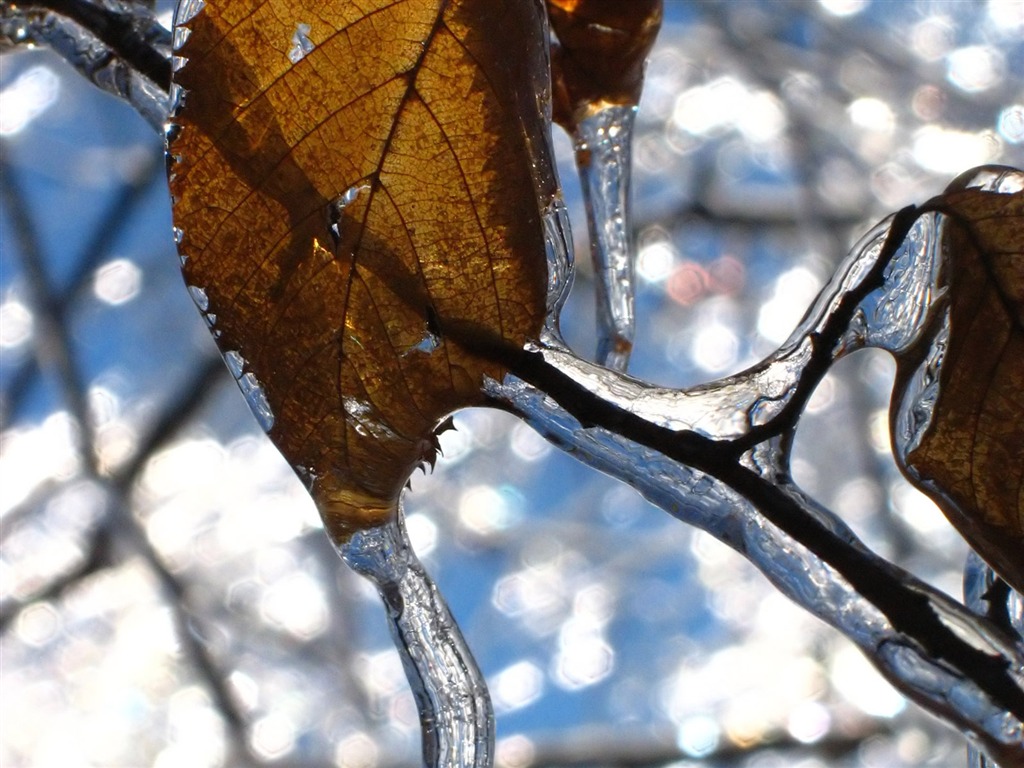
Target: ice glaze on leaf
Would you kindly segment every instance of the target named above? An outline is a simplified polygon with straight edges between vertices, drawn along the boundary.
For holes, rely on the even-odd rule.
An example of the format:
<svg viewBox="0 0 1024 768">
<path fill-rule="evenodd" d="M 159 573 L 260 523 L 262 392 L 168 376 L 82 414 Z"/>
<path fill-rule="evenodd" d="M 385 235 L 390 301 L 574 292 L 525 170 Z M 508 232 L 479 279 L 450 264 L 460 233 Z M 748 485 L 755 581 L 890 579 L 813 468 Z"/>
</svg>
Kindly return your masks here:
<svg viewBox="0 0 1024 768">
<path fill-rule="evenodd" d="M 179 52 L 187 61 L 174 77 L 185 93 L 169 145 L 174 212 L 187 284 L 205 291 L 206 310 L 221 350 L 236 353 L 261 387 L 274 420 L 268 434 L 307 483 L 335 540 L 393 515 L 401 489 L 418 463 L 435 458 L 437 425 L 454 409 L 480 403 L 483 376 L 501 377 L 504 371 L 470 351 L 477 333 L 518 346 L 538 333 L 544 319 L 546 275 L 542 212 L 556 194 L 545 117 L 549 79 L 543 6 L 520 0 L 344 0 L 211 0 L 185 25 L 191 32 Z"/>
<path fill-rule="evenodd" d="M 554 89 L 553 96 L 554 119 L 569 130 L 589 113 L 608 105 L 636 105 L 640 99 L 646 57 L 654 43 L 662 20 L 663 0 L 546 0 L 552 29 L 559 40 L 552 53 Z"/>
<path fill-rule="evenodd" d="M 954 187 L 922 208 L 945 213 L 945 281 L 948 293 L 948 338 L 943 343 L 937 327 L 918 349 L 898 360 L 896 404 L 924 354 L 938 355 L 938 388 L 931 419 L 919 440 L 900 460 L 909 478 L 936 501 L 973 548 L 1014 588 L 1024 593 L 1024 193 L 1003 194 L 975 189 L 958 189 Z"/>
</svg>

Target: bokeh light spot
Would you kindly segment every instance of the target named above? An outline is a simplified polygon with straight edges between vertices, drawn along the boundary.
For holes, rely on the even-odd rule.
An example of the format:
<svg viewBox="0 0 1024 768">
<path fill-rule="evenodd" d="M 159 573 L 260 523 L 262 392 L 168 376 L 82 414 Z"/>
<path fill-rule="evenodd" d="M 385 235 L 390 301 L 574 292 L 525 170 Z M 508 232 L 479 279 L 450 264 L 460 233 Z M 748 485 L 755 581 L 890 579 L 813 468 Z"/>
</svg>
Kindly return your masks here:
<svg viewBox="0 0 1024 768">
<path fill-rule="evenodd" d="M 56 636 L 60 628 L 61 624 L 59 615 L 49 603 L 38 603 L 28 607 L 19 614 L 16 630 L 19 638 L 29 645 L 35 647 L 40 647 L 46 644 Z"/>
<path fill-rule="evenodd" d="M 377 747 L 373 740 L 366 734 L 362 732 L 357 732 L 346 737 L 338 745 L 336 751 L 336 761 L 340 768 L 373 768 L 378 764 L 379 756 Z"/>
<path fill-rule="evenodd" d="M 297 734 L 295 725 L 290 718 L 280 713 L 273 713 L 262 718 L 253 725 L 252 746 L 257 755 L 264 758 L 271 759 L 277 758 L 289 753 L 293 750 Z"/>
<path fill-rule="evenodd" d="M 817 276 L 807 268 L 799 266 L 786 271 L 777 278 L 772 297 L 763 304 L 759 312 L 757 328 L 760 335 L 774 343 L 782 343 L 793 330 L 820 289 L 821 283 Z"/>
<path fill-rule="evenodd" d="M 867 130 L 885 133 L 891 133 L 895 126 L 895 117 L 892 110 L 887 103 L 877 98 L 863 97 L 852 102 L 848 108 L 848 113 L 853 124 L 859 128 Z"/>
<path fill-rule="evenodd" d="M 1014 144 L 1018 144 L 1024 142 L 1024 105 L 1018 104 L 1014 104 L 1002 110 L 999 115 L 997 121 L 997 129 L 1000 135 L 1007 141 Z"/>
<path fill-rule="evenodd" d="M 525 707 L 539 699 L 543 692 L 544 682 L 544 673 L 533 662 L 524 660 L 507 667 L 493 676 L 489 683 L 489 687 L 496 712 L 500 714 L 517 710 Z"/>
<path fill-rule="evenodd" d="M 500 768 L 523 768 L 530 765 L 534 762 L 536 751 L 533 741 L 528 737 L 522 734 L 516 734 L 499 740 L 496 745 L 496 765 Z"/>
<path fill-rule="evenodd" d="M 1024 4 L 1017 0 L 988 0 L 988 15 L 995 26 L 1009 33 L 1015 33 L 1024 32 Z"/>
<path fill-rule="evenodd" d="M 721 323 L 709 323 L 702 326 L 695 334 L 691 352 L 694 363 L 698 368 L 713 374 L 723 373 L 735 366 L 739 355 L 739 340 L 734 330 L 730 327 Z"/>
<path fill-rule="evenodd" d="M 675 251 L 669 243 L 662 241 L 655 241 L 640 248 L 637 258 L 637 273 L 641 278 L 650 283 L 657 283 L 663 281 L 672 273 L 676 257 Z"/>
<path fill-rule="evenodd" d="M 599 634 L 588 632 L 579 632 L 563 629 L 560 640 L 560 650 L 555 659 L 554 680 L 561 688 L 572 691 L 591 686 L 606 678 L 614 670 L 615 651 Z"/>
<path fill-rule="evenodd" d="M 818 0 L 821 7 L 829 13 L 838 17 L 846 17 L 854 15 L 864 10 L 869 4 L 871 0 Z"/>
<path fill-rule="evenodd" d="M 519 422 L 512 429 L 510 439 L 512 452 L 520 459 L 525 462 L 531 463 L 542 459 L 550 454 L 552 450 L 551 444 L 525 423 Z"/>
<path fill-rule="evenodd" d="M 27 306 L 16 300 L 9 300 L 0 305 L 0 348 L 11 349 L 20 346 L 30 339 L 33 331 L 33 317 Z"/>
<path fill-rule="evenodd" d="M 947 54 L 954 42 L 955 29 L 948 19 L 942 16 L 930 16 L 911 26 L 910 32 L 910 41 L 911 47 L 918 56 L 925 61 L 935 61 Z"/>
<path fill-rule="evenodd" d="M 60 89 L 60 79 L 48 66 L 37 65 L 26 70 L 0 92 L 0 136 L 12 136 L 22 131 L 47 110 L 57 101 Z"/>
<path fill-rule="evenodd" d="M 813 743 L 824 737 L 828 732 L 831 725 L 831 718 L 827 709 L 818 702 L 809 701 L 796 706 L 790 714 L 788 721 L 787 729 L 794 738 L 803 743 Z"/>
<path fill-rule="evenodd" d="M 965 92 L 972 93 L 990 89 L 1002 80 L 1005 68 L 1005 62 L 1001 53 L 992 47 L 977 45 L 958 49 L 950 53 L 947 59 L 947 77 L 950 82 Z"/>
<path fill-rule="evenodd" d="M 466 529 L 479 535 L 487 536 L 513 527 L 521 518 L 520 499 L 517 493 L 509 487 L 496 488 L 491 486 L 480 485 L 470 487 L 462 493 L 458 503 L 458 515 L 460 521 Z"/>
<path fill-rule="evenodd" d="M 429 554 L 435 549 L 438 538 L 437 525 L 424 513 L 413 513 L 406 517 L 405 524 L 408 536 L 415 552 L 421 557 Z"/>
<path fill-rule="evenodd" d="M 837 652 L 831 663 L 830 676 L 838 691 L 852 704 L 873 717 L 891 718 L 900 712 L 905 706 L 905 699 L 887 682 L 879 674 L 857 649 L 848 645 Z"/>
<path fill-rule="evenodd" d="M 124 304 L 136 297 L 141 289 L 142 273 L 138 266 L 129 259 L 119 258 L 108 262 L 97 269 L 94 277 L 93 288 L 94 294 L 100 301 L 113 306 Z"/>
</svg>

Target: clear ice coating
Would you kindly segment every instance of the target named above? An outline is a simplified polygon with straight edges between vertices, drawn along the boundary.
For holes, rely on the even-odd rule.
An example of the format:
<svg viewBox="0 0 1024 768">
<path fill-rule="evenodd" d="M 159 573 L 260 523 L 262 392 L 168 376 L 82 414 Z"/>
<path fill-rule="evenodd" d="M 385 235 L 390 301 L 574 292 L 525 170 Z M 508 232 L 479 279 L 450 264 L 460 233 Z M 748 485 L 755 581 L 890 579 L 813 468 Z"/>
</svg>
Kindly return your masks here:
<svg viewBox="0 0 1024 768">
<path fill-rule="evenodd" d="M 392 635 L 418 706 L 423 730 L 423 751 L 425 765 L 431 768 L 487 768 L 492 765 L 494 752 L 494 715 L 485 681 L 442 597 L 416 557 L 406 535 L 401 511 L 396 519 L 382 526 L 356 533 L 347 541 L 337 545 L 341 556 L 350 567 L 374 583 L 384 602 Z"/>
<path fill-rule="evenodd" d="M 328 214 L 330 225 L 330 230 L 336 244 L 341 241 L 341 220 L 343 210 L 354 202 L 362 192 L 371 190 L 370 184 L 358 184 L 352 186 L 347 189 L 340 195 L 330 202 L 329 207 Z"/>
<path fill-rule="evenodd" d="M 238 381 L 239 386 L 250 408 L 263 430 L 267 432 L 273 427 L 274 417 L 264 390 L 252 372 L 243 375 Z"/>
<path fill-rule="evenodd" d="M 1024 636 L 1024 598 L 1012 589 L 1007 588 L 1005 604 L 999 605 L 994 603 L 994 599 L 998 592 L 992 592 L 998 581 L 997 575 L 975 552 L 970 551 L 965 563 L 963 588 L 965 605 L 971 610 L 980 615 L 987 616 L 1005 609 L 1005 616 L 1010 628 L 1020 636 Z M 989 759 L 973 745 L 968 746 L 968 768 L 1000 768 L 997 764 Z M 1020 669 L 1019 673 L 1024 676 L 1024 669 Z"/>
<path fill-rule="evenodd" d="M 976 735 L 978 742 L 994 753 L 1024 750 L 1024 723 L 1008 711 L 969 676 L 928 655 L 924 644 L 893 626 L 880 609 L 854 589 L 847 580 L 805 546 L 767 520 L 749 502 L 718 479 L 671 460 L 659 453 L 600 427 L 584 427 L 544 393 L 510 375 L 502 382 L 489 382 L 487 394 L 507 404 L 542 436 L 584 463 L 630 484 L 649 500 L 682 521 L 701 528 L 744 555 L 769 578 L 782 593 L 847 636 L 873 661 L 886 678 L 896 687 L 942 719 Z M 1020 645 L 993 634 L 961 605 L 903 572 L 898 576 L 907 589 L 924 599 L 945 625 L 956 627 L 958 635 L 981 652 L 1003 658 L 1012 670 L 1024 666 L 1024 652 Z M 824 522 L 834 539 L 833 547 L 864 552 L 879 568 L 893 572 L 896 567 L 867 551 L 844 522 L 802 495 L 797 487 L 778 483 L 793 498 L 798 500 L 810 516 Z"/>
<path fill-rule="evenodd" d="M 230 373 L 236 381 L 250 409 L 264 432 L 269 432 L 274 423 L 274 415 L 268 401 L 265 391 L 252 371 L 246 371 L 246 362 L 240 353 L 230 349 L 222 355 Z"/>
<path fill-rule="evenodd" d="M 634 298 L 634 254 L 630 246 L 629 189 L 631 174 L 631 145 L 636 106 L 608 105 L 582 119 L 574 130 L 576 160 L 582 184 L 588 219 L 592 258 L 596 280 L 598 339 L 597 361 L 620 372 L 627 368 L 635 333 Z"/>
<path fill-rule="evenodd" d="M 917 339 L 937 301 L 945 294 L 940 283 L 942 264 L 942 238 L 943 218 L 937 214 L 926 213 L 918 219 L 885 270 L 883 288 L 870 294 L 861 305 L 864 316 L 864 345 L 887 349 L 895 354 L 905 351 Z M 886 233 L 882 233 L 876 247 L 880 250 Z"/>
<path fill-rule="evenodd" d="M 175 26 L 187 23 L 199 13 L 205 5 L 205 0 L 180 0 L 176 9 L 174 22 Z"/>
<path fill-rule="evenodd" d="M 957 191 L 972 189 L 1009 194 L 1018 193 L 1024 190 L 1024 171 L 1012 167 L 997 165 L 987 165 L 971 169 L 958 177 L 947 187 L 951 191 Z"/>
<path fill-rule="evenodd" d="M 542 222 L 544 229 L 548 281 L 546 301 L 547 320 L 546 333 L 550 334 L 553 343 L 560 338 L 557 325 L 559 315 L 571 289 L 574 271 L 571 227 L 568 211 L 561 197 L 556 197 L 542 210 Z"/>
<path fill-rule="evenodd" d="M 440 345 L 440 339 L 438 335 L 428 329 L 419 342 L 411 347 L 405 354 L 417 352 L 429 354 L 436 350 Z"/>
<path fill-rule="evenodd" d="M 362 192 L 371 190 L 370 184 L 360 184 L 354 185 L 345 190 L 334 202 L 334 204 L 339 212 L 354 202 Z"/>
<path fill-rule="evenodd" d="M 947 284 L 950 254 L 946 251 L 943 233 L 946 219 L 942 214 L 930 213 L 920 217 L 887 268 L 883 287 L 868 297 L 863 304 L 868 314 L 864 343 L 899 353 L 912 343 L 924 342 L 926 346 L 914 371 L 906 377 L 897 406 L 892 437 L 896 455 L 903 460 L 917 448 L 930 427 L 938 399 L 943 365 L 950 338 L 950 308 Z M 1024 171 L 1000 166 L 984 166 L 961 175 L 948 187 L 951 192 L 970 189 L 1006 194 L 1018 193 L 1024 189 Z"/>
<path fill-rule="evenodd" d="M 161 131 L 169 113 L 170 102 L 167 92 L 132 66 L 121 54 L 99 39 L 89 26 L 61 13 L 39 13 L 22 4 L 5 3 L 0 18 L 0 37 L 20 45 L 29 44 L 46 46 L 63 58 L 81 75 L 97 87 L 127 102 L 157 131 Z M 168 55 L 171 47 L 171 33 L 154 20 L 138 13 L 133 20 L 137 32 L 145 39 L 145 45 L 160 56 Z M 132 13 L 118 8 L 117 13 Z"/>
<path fill-rule="evenodd" d="M 893 218 L 882 222 L 862 238 L 811 307 L 802 323 L 778 351 L 741 374 L 686 390 L 654 387 L 616 371 L 580 359 L 555 337 L 532 347 L 551 366 L 606 403 L 665 429 L 694 431 L 716 440 L 739 440 L 747 450 L 740 463 L 772 484 L 829 534 L 828 548 L 812 550 L 768 520 L 749 501 L 722 482 L 603 427 L 583 424 L 550 396 L 512 375 L 486 385 L 487 394 L 508 406 L 547 439 L 594 468 L 621 479 L 679 519 L 702 528 L 745 555 L 789 597 L 845 634 L 867 654 L 893 685 L 933 713 L 969 734 L 987 754 L 1006 757 L 1016 766 L 1024 750 L 1024 727 L 1019 710 L 1011 711 L 968 664 L 960 667 L 931 656 L 917 629 L 897 627 L 873 601 L 862 595 L 817 552 L 850 552 L 928 607 L 930 615 L 969 649 L 1004 662 L 1009 683 L 1024 689 L 1024 645 L 951 599 L 870 552 L 838 517 L 803 494 L 788 477 L 788 440 L 807 395 L 834 359 L 870 345 L 898 353 L 925 340 L 932 348 L 921 360 L 917 381 L 902 405 L 896 449 L 906 451 L 929 418 L 948 327 L 944 286 L 943 215 L 928 212 L 916 219 L 902 243 L 892 250 L 885 248 Z M 1024 187 L 1024 174 L 1006 169 L 988 169 L 963 179 L 962 184 L 1007 192 Z M 1021 597 L 1011 592 L 1010 611 L 1018 636 L 1024 620 Z M 992 763 L 976 762 L 973 768 L 992 768 Z"/>
<path fill-rule="evenodd" d="M 291 47 L 288 52 L 288 58 L 293 64 L 297 63 L 301 60 L 313 50 L 315 46 L 308 36 L 311 30 L 310 25 L 305 23 L 298 23 L 292 36 L 291 41 Z"/>
<path fill-rule="evenodd" d="M 209 309 L 209 301 L 205 290 L 201 287 L 188 285 L 188 290 L 195 304 L 199 310 L 205 314 Z"/>
<path fill-rule="evenodd" d="M 172 42 L 172 47 L 174 51 L 179 50 L 185 43 L 191 35 L 191 31 L 189 28 L 182 26 L 176 26 L 173 31 Z"/>
</svg>

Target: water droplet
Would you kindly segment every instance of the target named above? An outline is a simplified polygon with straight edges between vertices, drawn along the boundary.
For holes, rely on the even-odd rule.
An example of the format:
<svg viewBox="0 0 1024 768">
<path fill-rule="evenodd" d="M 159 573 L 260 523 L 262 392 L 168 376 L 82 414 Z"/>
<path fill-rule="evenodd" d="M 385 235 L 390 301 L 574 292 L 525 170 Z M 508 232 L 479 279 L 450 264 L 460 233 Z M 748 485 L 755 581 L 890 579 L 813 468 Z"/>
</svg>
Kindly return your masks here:
<svg viewBox="0 0 1024 768">
<path fill-rule="evenodd" d="M 339 212 L 352 203 L 358 198 L 359 194 L 365 191 L 370 191 L 371 188 L 369 184 L 358 184 L 349 188 L 333 202 L 339 211 Z"/>
<path fill-rule="evenodd" d="M 184 234 L 182 229 L 178 227 L 172 227 L 173 234 L 175 245 L 180 245 L 183 239 Z"/>
<path fill-rule="evenodd" d="M 184 0 L 178 5 L 175 17 L 175 25 L 181 25 L 186 23 L 195 17 L 205 6 L 204 0 Z"/>
<path fill-rule="evenodd" d="M 362 192 L 371 190 L 371 186 L 367 184 L 358 184 L 350 187 L 329 203 L 328 218 L 330 231 L 337 247 L 341 240 L 341 223 L 343 210 L 354 202 Z"/>
<path fill-rule="evenodd" d="M 182 47 L 191 35 L 191 31 L 189 28 L 182 26 L 176 26 L 173 32 L 172 43 L 172 49 L 176 51 Z"/>
<path fill-rule="evenodd" d="M 207 294 L 203 288 L 196 286 L 188 286 L 189 292 L 195 304 L 202 312 L 206 313 L 209 308 L 209 302 Z"/>
<path fill-rule="evenodd" d="M 416 351 L 421 352 L 426 354 L 430 354 L 440 346 L 440 340 L 438 336 L 432 332 L 428 331 L 424 336 L 419 343 L 410 348 L 409 352 Z"/>
<path fill-rule="evenodd" d="M 223 358 L 229 371 L 241 390 L 252 412 L 263 430 L 267 432 L 271 429 L 274 423 L 274 416 L 264 389 L 253 372 L 246 372 L 247 364 L 245 359 L 238 351 L 230 350 L 223 353 Z"/>
<path fill-rule="evenodd" d="M 245 362 L 244 358 L 236 351 L 227 351 L 223 356 L 229 370 L 234 378 L 238 380 L 244 372 Z"/>
<path fill-rule="evenodd" d="M 315 44 L 309 39 L 308 35 L 311 29 L 310 25 L 305 23 L 298 23 L 291 39 L 292 46 L 288 52 L 288 58 L 293 64 L 299 62 L 315 48 Z"/>
<path fill-rule="evenodd" d="M 345 412 L 349 417 L 353 427 L 358 433 L 364 436 L 370 436 L 383 440 L 395 439 L 399 436 L 385 424 L 379 420 L 379 413 L 375 407 L 368 402 L 351 397 L 343 397 L 342 404 Z"/>
<path fill-rule="evenodd" d="M 172 122 L 166 122 L 164 129 L 165 142 L 169 144 L 179 137 L 182 129 L 178 123 Z M 175 163 L 180 162 L 180 155 L 171 155 L 169 165 L 169 170 Z M 177 238 L 175 242 L 181 242 Z M 174 230 L 179 229 L 175 227 Z"/>
<path fill-rule="evenodd" d="M 238 380 L 238 384 L 252 412 L 263 430 L 268 433 L 274 424 L 274 417 L 265 392 L 253 373 L 249 372 L 242 375 Z"/>
</svg>

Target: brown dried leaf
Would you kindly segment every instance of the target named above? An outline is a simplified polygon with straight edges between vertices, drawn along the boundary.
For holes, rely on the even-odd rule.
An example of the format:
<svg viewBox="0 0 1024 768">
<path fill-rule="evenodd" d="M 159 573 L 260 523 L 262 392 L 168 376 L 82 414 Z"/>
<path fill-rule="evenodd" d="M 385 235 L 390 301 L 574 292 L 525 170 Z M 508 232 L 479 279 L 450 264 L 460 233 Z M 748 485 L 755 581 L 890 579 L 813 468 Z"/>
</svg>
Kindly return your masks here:
<svg viewBox="0 0 1024 768">
<path fill-rule="evenodd" d="M 945 266 L 949 300 L 949 336 L 940 369 L 938 395 L 930 425 L 917 446 L 902 460 L 909 478 L 936 501 L 973 548 L 1018 591 L 1024 591 L 1024 195 L 953 188 L 924 207 L 944 213 L 948 219 L 944 236 L 948 261 Z M 898 362 L 897 394 L 901 394 L 914 363 L 914 354 Z"/>
<path fill-rule="evenodd" d="M 205 292 L 214 334 L 222 351 L 238 353 L 261 386 L 274 417 L 270 437 L 306 481 L 335 540 L 393 515 L 401 489 L 416 466 L 436 455 L 435 431 L 447 413 L 480 402 L 482 378 L 503 376 L 501 367 L 469 351 L 475 333 L 519 346 L 539 333 L 545 312 L 546 269 L 542 209 L 556 195 L 544 113 L 549 77 L 542 6 L 516 0 L 365 0 L 270 0 L 256 4 L 234 0 L 210 0 L 187 25 L 190 35 L 179 53 L 188 60 L 174 78 L 186 91 L 171 144 L 175 225 L 180 229 L 185 281 Z"/>
<path fill-rule="evenodd" d="M 646 57 L 654 43 L 662 20 L 663 2 L 658 0 L 547 0 L 549 18 L 558 43 L 552 50 L 554 119 L 569 130 L 587 115 L 608 105 L 636 105 L 640 97 Z"/>
</svg>

